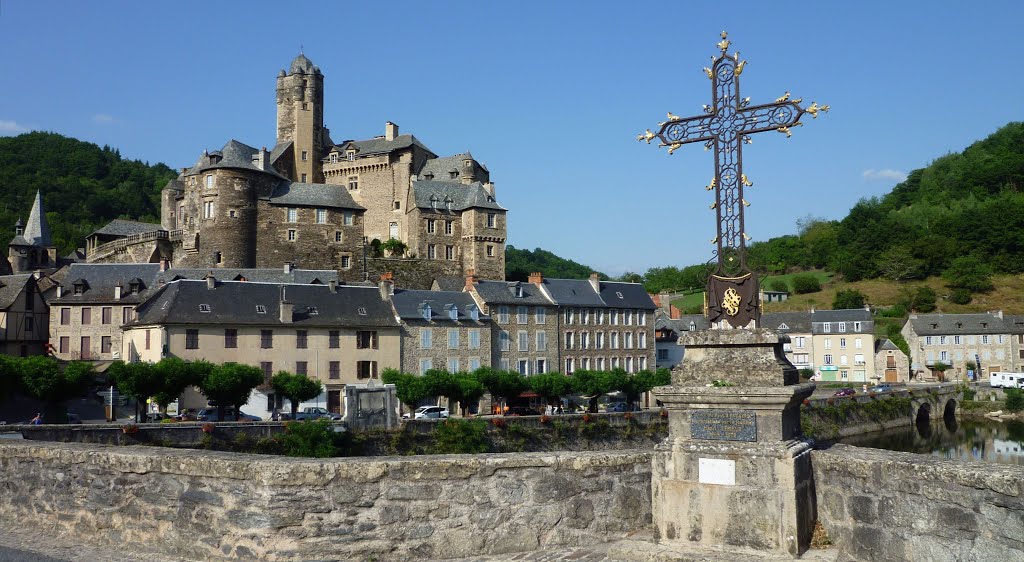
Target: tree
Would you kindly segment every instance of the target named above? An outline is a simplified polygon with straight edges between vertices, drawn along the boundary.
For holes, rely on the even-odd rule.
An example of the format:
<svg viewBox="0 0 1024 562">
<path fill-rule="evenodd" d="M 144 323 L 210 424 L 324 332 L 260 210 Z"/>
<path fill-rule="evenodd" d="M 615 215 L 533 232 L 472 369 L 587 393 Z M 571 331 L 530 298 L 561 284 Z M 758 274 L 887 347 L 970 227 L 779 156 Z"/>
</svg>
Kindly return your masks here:
<svg viewBox="0 0 1024 562">
<path fill-rule="evenodd" d="M 559 372 L 547 372 L 530 376 L 526 380 L 529 389 L 543 399 L 546 404 L 553 405 L 560 402 L 561 397 L 567 394 L 571 391 L 571 383 L 570 378 Z"/>
<path fill-rule="evenodd" d="M 474 374 L 465 372 L 458 372 L 453 375 L 459 388 L 459 403 L 462 417 L 465 417 L 468 409 L 472 403 L 479 404 L 480 398 L 485 394 L 486 390 L 482 383 Z"/>
<path fill-rule="evenodd" d="M 12 357 L 0 355 L 0 403 L 2 403 L 16 391 L 21 386 L 21 374 L 18 368 L 17 361 Z"/>
<path fill-rule="evenodd" d="M 473 372 L 491 395 L 493 399 L 499 399 L 499 406 L 503 406 L 506 401 L 510 398 L 518 396 L 528 388 L 527 379 L 516 371 L 497 370 L 487 367 L 482 367 Z"/>
<path fill-rule="evenodd" d="M 155 368 L 162 382 L 161 387 L 153 396 L 162 412 L 166 412 L 168 405 L 179 397 L 189 387 L 196 386 L 202 377 L 198 376 L 197 369 L 187 362 L 177 357 L 165 357 L 155 364 Z"/>
<path fill-rule="evenodd" d="M 940 381 L 945 381 L 945 372 L 951 368 L 951 366 L 947 364 L 940 361 L 941 362 L 936 362 L 932 365 L 931 369 L 938 373 L 938 377 Z"/>
<path fill-rule="evenodd" d="M 796 294 L 806 294 L 821 291 L 821 286 L 819 280 L 813 274 L 807 273 L 796 274 L 792 279 L 792 285 Z"/>
<path fill-rule="evenodd" d="M 414 408 L 420 401 L 429 396 L 421 377 L 408 373 L 404 373 L 392 368 L 386 368 L 381 373 L 381 381 L 385 384 L 394 384 L 396 388 L 396 395 L 400 402 L 410 407 L 410 409 Z"/>
<path fill-rule="evenodd" d="M 617 382 L 615 376 L 609 376 L 605 372 L 585 370 L 577 370 L 571 375 L 572 387 L 573 392 L 589 399 L 589 412 L 598 412 L 598 399 L 603 395 L 616 389 L 612 386 Z"/>
<path fill-rule="evenodd" d="M 422 376 L 422 383 L 430 396 L 441 396 L 446 398 L 449 410 L 455 410 L 462 397 L 462 388 L 457 377 L 446 370 L 440 369 L 429 369 Z"/>
<path fill-rule="evenodd" d="M 163 390 L 163 382 L 161 374 L 152 363 L 144 362 L 137 362 L 127 363 L 120 361 L 116 361 L 110 365 L 107 371 L 120 393 L 133 398 L 136 402 L 135 415 L 136 421 L 144 421 L 144 408 L 147 400 Z"/>
<path fill-rule="evenodd" d="M 624 379 L 620 379 L 620 385 L 619 390 L 625 394 L 627 401 L 631 406 L 638 403 L 643 394 L 650 391 L 657 386 L 661 386 L 670 383 L 670 372 L 666 369 L 660 369 L 661 373 L 653 372 L 646 370 L 640 371 L 633 375 L 625 375 Z M 666 372 L 668 375 L 668 381 L 664 380 Z"/>
<path fill-rule="evenodd" d="M 917 276 L 921 264 L 920 260 L 915 259 L 910 251 L 905 246 L 896 246 L 888 249 L 881 253 L 876 260 L 876 268 L 880 274 L 897 282 Z"/>
<path fill-rule="evenodd" d="M 285 371 L 280 371 L 271 378 L 271 385 L 274 391 L 290 401 L 291 409 L 291 419 L 296 419 L 299 402 L 314 399 L 323 392 L 323 386 L 321 382 L 310 378 L 304 375 L 293 374 Z"/>
<path fill-rule="evenodd" d="M 380 248 L 388 252 L 392 256 L 402 256 L 407 251 L 408 247 L 405 243 L 395 238 L 389 238 L 388 240 L 380 244 Z"/>
<path fill-rule="evenodd" d="M 926 313 L 933 312 L 936 308 L 936 293 L 931 287 L 925 286 L 921 286 L 914 291 L 911 303 L 911 309 L 917 312 Z"/>
<path fill-rule="evenodd" d="M 16 367 L 20 369 L 22 388 L 30 395 L 45 403 L 46 417 L 61 422 L 66 421 L 66 412 L 64 402 L 83 393 L 94 379 L 95 373 L 90 363 L 76 361 L 67 363 L 62 369 L 56 360 L 41 355 L 16 359 Z"/>
<path fill-rule="evenodd" d="M 991 291 L 994 287 L 992 279 L 993 269 L 988 263 L 973 255 L 957 257 L 943 273 L 943 277 L 951 288 L 958 289 L 964 289 L 971 292 L 984 292 Z"/>
<path fill-rule="evenodd" d="M 789 285 L 784 279 L 780 278 L 774 278 L 776 279 L 771 279 L 768 283 L 770 290 L 778 292 L 789 292 Z"/>
<path fill-rule="evenodd" d="M 837 292 L 832 303 L 833 310 L 852 309 L 857 309 L 864 308 L 866 298 L 864 294 L 855 289 L 845 289 Z"/>
<path fill-rule="evenodd" d="M 236 421 L 240 411 L 240 407 L 246 403 L 252 390 L 264 382 L 264 376 L 261 368 L 229 362 L 214 367 L 199 383 L 200 391 L 210 400 L 216 402 L 219 420 L 224 420 L 225 408 L 228 404 L 234 406 Z"/>
<path fill-rule="evenodd" d="M 954 288 L 948 297 L 950 301 L 956 304 L 963 305 L 969 304 L 973 299 L 973 297 L 970 290 L 963 288 Z"/>
</svg>

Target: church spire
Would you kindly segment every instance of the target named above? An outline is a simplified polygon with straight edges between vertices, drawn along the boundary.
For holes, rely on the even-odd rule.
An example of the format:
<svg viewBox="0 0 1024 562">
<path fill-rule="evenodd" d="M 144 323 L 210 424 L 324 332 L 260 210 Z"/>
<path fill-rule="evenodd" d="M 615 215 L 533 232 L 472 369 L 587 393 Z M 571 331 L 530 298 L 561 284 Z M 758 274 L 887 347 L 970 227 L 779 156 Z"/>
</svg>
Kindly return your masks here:
<svg viewBox="0 0 1024 562">
<path fill-rule="evenodd" d="M 41 198 L 41 194 L 38 190 L 23 234 L 24 239 L 31 245 L 36 246 L 47 247 L 52 246 L 49 226 L 44 211 Z"/>
</svg>

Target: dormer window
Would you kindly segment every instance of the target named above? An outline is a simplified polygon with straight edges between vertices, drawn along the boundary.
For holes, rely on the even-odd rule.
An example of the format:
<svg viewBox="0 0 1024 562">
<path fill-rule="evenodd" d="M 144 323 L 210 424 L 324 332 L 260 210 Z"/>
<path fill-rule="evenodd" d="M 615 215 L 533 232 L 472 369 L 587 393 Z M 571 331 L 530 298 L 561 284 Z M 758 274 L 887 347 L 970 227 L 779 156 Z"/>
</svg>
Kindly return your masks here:
<svg viewBox="0 0 1024 562">
<path fill-rule="evenodd" d="M 424 174 L 424 179 L 428 181 L 430 181 L 434 179 L 434 174 L 432 173 L 428 173 Z"/>
<path fill-rule="evenodd" d="M 212 310 L 209 304 L 199 304 L 199 311 L 202 313 L 208 313 Z"/>
<path fill-rule="evenodd" d="M 78 295 L 79 295 L 83 294 L 84 290 L 84 286 L 81 284 L 75 284 L 73 290 L 73 294 Z"/>
<path fill-rule="evenodd" d="M 624 298 L 622 293 L 620 292 L 616 292 L 616 296 L 620 299 L 622 299 Z"/>
<path fill-rule="evenodd" d="M 524 296 L 524 291 L 522 286 L 518 285 L 515 288 L 515 296 L 518 298 L 523 298 Z"/>
<path fill-rule="evenodd" d="M 453 201 L 450 196 L 445 195 L 444 202 L 446 209 L 450 210 L 452 205 Z"/>
<path fill-rule="evenodd" d="M 266 314 L 266 309 L 264 305 L 257 304 L 256 306 L 256 310 L 257 314 Z"/>
<path fill-rule="evenodd" d="M 449 172 L 449 174 L 451 179 L 457 179 L 458 177 L 458 172 L 454 170 L 453 170 Z"/>
<path fill-rule="evenodd" d="M 336 152 L 332 152 L 330 156 L 330 162 L 333 163 L 337 163 L 338 161 L 338 153 Z"/>
<path fill-rule="evenodd" d="M 436 196 L 432 194 L 430 198 L 430 204 L 431 208 L 436 209 L 438 204 L 438 200 Z"/>
<path fill-rule="evenodd" d="M 453 306 L 449 311 L 449 318 L 452 320 L 457 320 L 458 318 L 458 311 L 457 307 Z"/>
<path fill-rule="evenodd" d="M 691 321 L 689 324 L 689 331 L 694 331 L 696 330 L 696 326 L 695 322 Z"/>
<path fill-rule="evenodd" d="M 783 323 L 778 326 L 778 329 L 781 331 L 785 330 L 789 330 L 789 328 L 787 324 Z"/>
<path fill-rule="evenodd" d="M 366 309 L 362 307 L 359 307 L 357 310 L 358 315 L 365 316 L 366 314 Z"/>
<path fill-rule="evenodd" d="M 470 305 L 468 308 L 471 319 L 475 321 L 480 319 L 479 318 L 479 309 L 474 305 Z"/>
<path fill-rule="evenodd" d="M 318 309 L 314 306 L 310 306 L 307 311 L 309 315 L 317 315 L 319 314 Z"/>
<path fill-rule="evenodd" d="M 425 304 L 422 309 L 422 315 L 424 320 L 428 320 L 428 322 L 431 318 L 431 307 L 427 304 Z"/>
</svg>

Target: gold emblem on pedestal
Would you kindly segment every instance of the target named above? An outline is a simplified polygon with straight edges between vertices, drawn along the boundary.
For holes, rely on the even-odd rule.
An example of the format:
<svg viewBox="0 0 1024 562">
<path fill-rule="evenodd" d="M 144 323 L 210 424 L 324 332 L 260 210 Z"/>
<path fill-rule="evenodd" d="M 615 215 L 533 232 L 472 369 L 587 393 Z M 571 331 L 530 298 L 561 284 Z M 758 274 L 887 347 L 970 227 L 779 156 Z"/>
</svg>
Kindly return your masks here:
<svg viewBox="0 0 1024 562">
<path fill-rule="evenodd" d="M 739 306 L 741 302 L 741 298 L 738 292 L 734 288 L 730 287 L 725 291 L 723 301 L 723 306 L 725 309 L 727 314 L 734 317 L 739 311 Z"/>
</svg>

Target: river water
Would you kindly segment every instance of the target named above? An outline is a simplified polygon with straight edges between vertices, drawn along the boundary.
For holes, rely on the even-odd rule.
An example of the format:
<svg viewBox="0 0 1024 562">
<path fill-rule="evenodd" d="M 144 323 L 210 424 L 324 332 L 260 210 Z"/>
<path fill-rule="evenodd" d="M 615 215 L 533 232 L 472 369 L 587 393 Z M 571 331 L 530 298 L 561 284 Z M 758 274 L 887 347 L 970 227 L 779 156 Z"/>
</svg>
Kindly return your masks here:
<svg viewBox="0 0 1024 562">
<path fill-rule="evenodd" d="M 1024 422 L 1016 421 L 1002 422 L 990 420 L 983 421 L 947 419 L 939 422 L 858 435 L 840 439 L 842 443 L 865 447 L 932 455 L 940 458 L 992 462 L 1006 464 L 1024 465 Z"/>
</svg>

